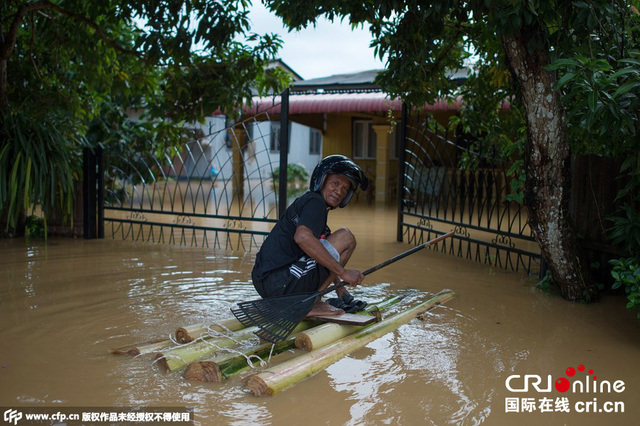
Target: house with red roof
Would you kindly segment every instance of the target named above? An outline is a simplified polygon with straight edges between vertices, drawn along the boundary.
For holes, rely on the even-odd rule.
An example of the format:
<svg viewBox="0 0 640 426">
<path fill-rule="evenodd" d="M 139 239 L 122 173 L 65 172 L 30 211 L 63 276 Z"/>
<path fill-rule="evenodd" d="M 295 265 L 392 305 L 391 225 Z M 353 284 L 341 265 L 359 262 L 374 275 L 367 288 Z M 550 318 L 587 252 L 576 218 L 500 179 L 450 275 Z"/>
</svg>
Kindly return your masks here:
<svg viewBox="0 0 640 426">
<path fill-rule="evenodd" d="M 290 152 L 295 156 L 296 148 L 310 146 L 311 158 L 310 164 L 316 164 L 319 159 L 327 155 L 342 154 L 351 157 L 364 169 L 373 184 L 366 197 L 379 203 L 386 203 L 396 198 L 400 140 L 399 124 L 401 119 L 402 103 L 401 99 L 391 99 L 374 81 L 380 70 L 370 70 L 361 72 L 335 75 L 315 79 L 295 81 L 290 90 L 288 112 L 289 122 L 311 128 L 308 141 L 297 139 L 291 129 Z M 280 97 L 254 98 L 250 107 L 246 107 L 243 112 L 245 116 L 256 116 L 268 110 L 272 119 L 278 119 L 280 115 Z M 450 116 L 458 110 L 460 101 L 453 104 L 443 101 L 423 108 L 442 124 L 446 125 Z M 451 75 L 455 79 L 466 78 L 466 69 Z M 304 163 L 292 157 L 291 161 Z"/>
</svg>

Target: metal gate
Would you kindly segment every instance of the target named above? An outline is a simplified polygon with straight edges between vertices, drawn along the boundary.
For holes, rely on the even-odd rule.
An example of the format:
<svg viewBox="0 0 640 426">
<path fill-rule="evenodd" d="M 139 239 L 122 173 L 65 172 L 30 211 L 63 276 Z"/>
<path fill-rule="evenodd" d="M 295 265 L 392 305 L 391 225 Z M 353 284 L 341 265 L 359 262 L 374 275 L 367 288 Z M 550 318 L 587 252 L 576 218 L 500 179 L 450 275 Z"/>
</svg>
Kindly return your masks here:
<svg viewBox="0 0 640 426">
<path fill-rule="evenodd" d="M 279 173 L 279 167 L 288 163 L 288 134 L 288 90 L 270 108 L 242 122 L 228 123 L 223 116 L 208 118 L 206 125 L 193 128 L 193 136 L 178 147 L 140 149 L 131 159 L 105 152 L 97 167 L 104 172 L 104 181 L 97 184 L 98 190 L 104 187 L 104 194 L 98 194 L 98 221 L 85 219 L 85 226 L 98 222 L 98 235 L 123 239 L 247 251 L 258 248 L 279 216 L 278 212 L 300 193 L 287 185 L 287 173 Z M 516 271 L 523 270 L 530 274 L 540 274 L 541 255 L 528 226 L 527 208 L 508 198 L 511 177 L 506 173 L 510 164 L 501 159 L 476 153 L 468 144 L 450 140 L 447 134 L 431 129 L 430 119 L 419 114 L 403 114 L 401 130 L 403 134 L 400 163 L 401 187 L 398 212 L 398 240 L 419 244 L 445 232 L 455 229 L 457 236 L 438 245 L 438 249 L 453 255 Z"/>
<path fill-rule="evenodd" d="M 223 116 L 208 117 L 204 125 L 192 126 L 190 138 L 180 145 L 166 148 L 149 147 L 141 150 L 132 158 L 124 158 L 104 152 L 104 187 L 103 218 L 106 237 L 121 238 L 125 240 L 142 241 L 244 251 L 249 251 L 260 246 L 277 218 L 279 205 L 286 204 L 286 197 L 296 195 L 287 193 L 286 172 L 280 182 L 279 166 L 287 163 L 287 144 L 281 144 L 280 140 L 288 140 L 287 111 L 284 102 L 281 114 L 279 102 L 272 108 L 241 122 L 231 123 Z M 273 121 L 271 112 L 276 106 L 279 119 Z M 277 126 L 283 121 L 285 126 Z"/>
<path fill-rule="evenodd" d="M 529 227 L 526 207 L 508 197 L 511 177 L 506 173 L 511 164 L 502 159 L 476 153 L 471 145 L 449 139 L 447 131 L 435 130 L 430 118 L 419 113 L 408 115 L 405 108 L 403 115 L 403 144 L 400 173 L 402 184 L 398 220 L 398 241 L 405 239 L 410 243 L 419 244 L 445 232 L 456 230 L 455 238 L 438 245 L 438 249 L 456 256 L 515 271 L 523 270 L 530 274 L 539 274 L 541 258 L 540 252 Z"/>
</svg>

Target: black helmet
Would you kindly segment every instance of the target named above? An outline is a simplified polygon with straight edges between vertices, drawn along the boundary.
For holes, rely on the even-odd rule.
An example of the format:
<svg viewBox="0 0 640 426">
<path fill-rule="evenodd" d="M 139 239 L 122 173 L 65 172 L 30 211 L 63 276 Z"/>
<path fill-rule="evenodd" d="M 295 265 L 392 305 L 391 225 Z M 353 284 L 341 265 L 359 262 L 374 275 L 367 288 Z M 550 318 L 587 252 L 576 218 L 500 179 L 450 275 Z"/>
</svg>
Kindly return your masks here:
<svg viewBox="0 0 640 426">
<path fill-rule="evenodd" d="M 321 160 L 314 169 L 311 176 L 310 183 L 310 190 L 314 192 L 319 192 L 323 185 L 327 174 L 340 174 L 346 176 L 351 182 L 351 188 L 349 192 L 342 201 L 339 206 L 341 208 L 345 207 L 349 202 L 358 186 L 364 191 L 368 186 L 368 180 L 364 172 L 359 166 L 346 156 L 340 155 L 330 155 Z"/>
</svg>

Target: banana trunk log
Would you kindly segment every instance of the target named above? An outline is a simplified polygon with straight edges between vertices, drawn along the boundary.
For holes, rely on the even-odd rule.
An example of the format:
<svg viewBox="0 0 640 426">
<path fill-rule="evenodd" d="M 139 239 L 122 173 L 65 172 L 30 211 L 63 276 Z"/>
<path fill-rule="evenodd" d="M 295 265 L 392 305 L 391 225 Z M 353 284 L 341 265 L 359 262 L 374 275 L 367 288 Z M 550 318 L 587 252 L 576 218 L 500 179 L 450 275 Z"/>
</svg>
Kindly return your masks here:
<svg viewBox="0 0 640 426">
<path fill-rule="evenodd" d="M 129 355 L 134 356 L 147 354 L 160 351 L 174 344 L 168 339 L 158 339 L 143 343 L 128 345 L 115 348 L 109 350 L 110 353 L 116 355 Z"/>
<path fill-rule="evenodd" d="M 317 326 L 306 330 L 302 330 L 295 336 L 282 342 L 277 343 L 272 349 L 272 344 L 268 343 L 243 350 L 240 354 L 236 353 L 227 353 L 215 355 L 213 358 L 190 363 L 186 369 L 184 375 L 187 380 L 210 382 L 220 382 L 226 380 L 232 376 L 246 370 L 259 362 L 264 358 L 276 355 L 295 348 L 298 336 L 303 333 L 313 330 L 322 326 Z M 379 303 L 370 305 L 362 312 L 368 314 L 380 315 L 380 310 L 388 308 L 400 302 L 404 296 L 394 296 Z M 345 327 L 338 324 L 332 324 L 338 327 Z M 300 329 L 296 328 L 293 333 Z"/>
<path fill-rule="evenodd" d="M 159 353 L 156 357 L 155 363 L 157 363 L 160 369 L 166 372 L 170 372 L 178 370 L 184 367 L 190 363 L 220 350 L 233 347 L 244 341 L 254 338 L 253 332 L 259 329 L 256 327 L 250 327 L 239 332 L 233 333 L 228 337 L 224 337 L 200 340 L 179 346 L 175 346 Z"/>
<path fill-rule="evenodd" d="M 284 341 L 275 344 L 267 343 L 246 350 L 240 355 L 233 353 L 222 354 L 210 360 L 200 361 L 194 362 L 188 365 L 183 376 L 188 380 L 192 381 L 215 382 L 222 382 L 235 375 L 252 367 L 264 358 L 276 355 L 289 350 L 295 349 L 295 336 Z"/>
<path fill-rule="evenodd" d="M 178 328 L 175 333 L 176 342 L 183 344 L 189 343 L 198 338 L 203 334 L 211 331 L 222 332 L 236 332 L 246 327 L 235 318 L 229 319 L 208 325 L 204 324 L 196 324 Z"/>
<path fill-rule="evenodd" d="M 240 343 L 256 337 L 253 333 L 257 331 L 259 327 L 250 327 L 233 333 L 228 337 L 210 339 L 194 342 L 169 349 L 157 355 L 155 362 L 159 365 L 160 369 L 166 372 L 176 371 L 185 367 L 189 364 L 204 357 L 210 356 L 218 351 L 236 346 Z M 292 334 L 294 334 L 318 324 L 316 321 L 301 321 L 294 329 Z"/>
<path fill-rule="evenodd" d="M 263 396 L 272 395 L 320 371 L 346 355 L 359 349 L 387 333 L 394 330 L 430 309 L 453 298 L 455 293 L 450 290 L 443 290 L 430 299 L 380 322 L 374 324 L 324 347 L 272 367 L 258 374 L 250 376 L 245 385 L 255 396 Z"/>
<path fill-rule="evenodd" d="M 371 325 L 362 326 L 352 325 L 343 325 L 335 323 L 325 323 L 304 331 L 297 334 L 295 341 L 295 347 L 309 351 L 320 348 L 335 341 L 354 333 L 366 327 L 370 327 Z M 371 314 L 379 315 L 378 322 L 382 320 L 380 312 L 396 304 L 402 300 L 403 296 L 397 296 L 379 303 L 379 304 L 368 307 L 365 311 Z"/>
<path fill-rule="evenodd" d="M 175 338 L 178 343 L 183 344 L 191 342 L 207 332 L 213 331 L 222 332 L 234 332 L 245 328 L 237 319 L 232 318 L 208 325 L 200 323 L 186 326 L 178 328 L 175 334 Z M 134 356 L 160 352 L 175 345 L 175 342 L 170 339 L 156 339 L 147 342 L 127 345 L 115 348 L 109 350 L 110 353 L 116 355 L 129 355 Z"/>
</svg>

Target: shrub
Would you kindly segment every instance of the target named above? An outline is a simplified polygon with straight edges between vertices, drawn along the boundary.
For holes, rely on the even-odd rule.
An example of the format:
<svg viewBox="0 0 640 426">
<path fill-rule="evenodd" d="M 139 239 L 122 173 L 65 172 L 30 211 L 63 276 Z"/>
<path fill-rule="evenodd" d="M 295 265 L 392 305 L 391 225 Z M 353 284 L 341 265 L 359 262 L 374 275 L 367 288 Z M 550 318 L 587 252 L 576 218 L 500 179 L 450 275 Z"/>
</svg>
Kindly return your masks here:
<svg viewBox="0 0 640 426">
<path fill-rule="evenodd" d="M 303 165 L 297 164 L 287 164 L 287 181 L 289 184 L 295 182 L 296 180 L 306 182 L 308 178 L 308 173 Z M 280 169 L 278 166 L 273 172 L 272 177 L 275 183 L 279 182 Z"/>
<path fill-rule="evenodd" d="M 624 286 L 627 296 L 628 302 L 626 306 L 629 309 L 636 309 L 640 310 L 640 264 L 637 258 L 629 258 L 613 259 L 609 261 L 613 266 L 611 274 L 615 281 L 611 288 L 616 289 Z M 637 316 L 640 320 L 640 311 Z"/>
</svg>

